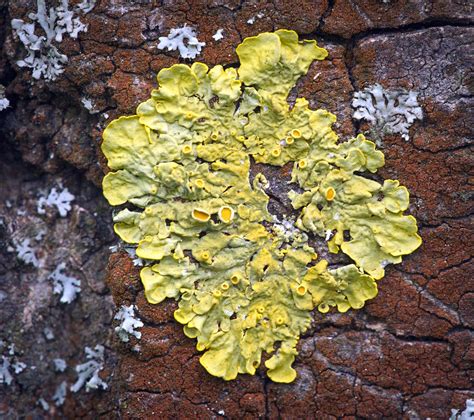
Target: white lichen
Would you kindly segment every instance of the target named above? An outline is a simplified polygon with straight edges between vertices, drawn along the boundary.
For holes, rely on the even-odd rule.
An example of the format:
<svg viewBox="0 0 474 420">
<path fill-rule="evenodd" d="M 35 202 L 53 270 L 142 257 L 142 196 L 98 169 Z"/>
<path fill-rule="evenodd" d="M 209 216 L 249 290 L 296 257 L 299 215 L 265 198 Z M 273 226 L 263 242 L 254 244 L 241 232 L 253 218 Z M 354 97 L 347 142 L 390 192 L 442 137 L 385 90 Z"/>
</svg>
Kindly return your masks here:
<svg viewBox="0 0 474 420">
<path fill-rule="evenodd" d="M 0 372 L 0 384 L 6 384 L 7 386 L 11 385 L 13 380 L 13 376 L 12 372 L 17 375 L 24 371 L 27 366 L 26 364 L 17 360 L 17 356 L 15 356 L 15 347 L 14 343 L 12 343 L 6 347 L 7 355 L 1 355 Z M 4 351 L 3 350 L 6 344 L 3 340 L 0 340 L 0 350 Z"/>
<path fill-rule="evenodd" d="M 287 243 L 294 242 L 298 242 L 307 238 L 306 234 L 296 226 L 294 220 L 284 215 L 281 220 L 275 215 L 272 215 L 273 223 L 271 229 L 277 236 L 282 242 Z"/>
<path fill-rule="evenodd" d="M 82 2 L 76 5 L 76 9 L 80 10 L 85 14 L 89 13 L 95 7 L 96 1 L 97 0 L 83 0 Z"/>
<path fill-rule="evenodd" d="M 355 119 L 368 121 L 373 126 L 372 134 L 379 146 L 381 145 L 381 138 L 386 134 L 400 134 L 407 142 L 409 139 L 409 129 L 415 120 L 421 120 L 423 116 L 422 110 L 417 101 L 417 93 L 413 91 L 399 90 L 384 90 L 380 84 L 375 84 L 355 93 L 352 106 L 355 110 L 353 116 Z"/>
<path fill-rule="evenodd" d="M 212 38 L 216 41 L 218 41 L 224 38 L 223 33 L 224 30 L 222 29 L 218 29 L 214 35 L 212 35 Z"/>
<path fill-rule="evenodd" d="M 37 402 L 39 406 L 40 405 L 41 406 L 43 410 L 48 411 L 49 409 L 49 405 L 45 399 L 44 398 L 40 398 Z"/>
<path fill-rule="evenodd" d="M 91 99 L 89 98 L 83 98 L 82 97 L 81 102 L 86 110 L 87 109 L 91 114 L 93 109 L 93 104 Z"/>
<path fill-rule="evenodd" d="M 144 265 L 144 260 L 140 258 L 136 257 L 138 258 L 134 258 L 132 261 L 135 267 L 136 266 L 140 266 L 140 267 Z"/>
<path fill-rule="evenodd" d="M 474 400 L 470 399 L 467 399 L 469 400 L 466 400 L 466 406 L 465 410 L 460 413 L 458 409 L 451 409 L 451 413 L 450 420 L 472 420 L 474 417 Z"/>
<path fill-rule="evenodd" d="M 191 27 L 184 25 L 183 27 L 171 29 L 169 35 L 166 37 L 160 37 L 159 40 L 158 49 L 166 49 L 169 51 L 179 50 L 180 56 L 186 59 L 193 59 L 200 53 L 202 48 L 206 45 L 205 42 L 200 42 L 197 37 L 196 31 Z"/>
<path fill-rule="evenodd" d="M 15 374 L 18 374 L 22 372 L 26 369 L 27 365 L 25 363 L 21 362 L 16 362 L 11 365 L 13 369 Z"/>
<path fill-rule="evenodd" d="M 51 328 L 50 327 L 46 327 L 43 329 L 43 333 L 46 339 L 49 340 L 53 340 L 54 338 L 54 334 Z"/>
<path fill-rule="evenodd" d="M 54 43 L 61 43 L 63 39 L 63 35 L 67 34 L 72 38 L 77 38 L 80 32 L 87 32 L 87 26 L 81 22 L 79 17 L 75 16 L 78 12 L 84 14 L 89 12 L 95 6 L 95 0 L 85 0 L 70 10 L 68 0 L 61 0 L 59 6 L 47 8 L 45 0 L 37 0 L 37 12 L 27 15 L 32 22 L 28 23 L 21 19 L 12 19 L 11 24 L 13 29 L 28 53 L 26 57 L 22 60 L 17 61 L 18 67 L 25 67 L 33 69 L 32 76 L 36 79 L 55 80 L 64 70 L 64 66 L 68 60 L 67 56 L 60 53 L 57 47 Z M 37 35 L 37 22 L 42 30 L 41 34 Z"/>
<path fill-rule="evenodd" d="M 147 261 L 136 256 L 136 246 L 129 245 L 122 242 L 119 242 L 118 244 L 110 246 L 109 249 L 112 253 L 118 252 L 119 250 L 123 250 L 127 252 L 127 253 L 132 259 L 134 266 L 143 266 L 145 263 Z"/>
<path fill-rule="evenodd" d="M 58 385 L 52 398 L 52 399 L 56 406 L 58 406 L 58 407 L 63 405 L 65 401 L 67 392 L 67 385 L 66 381 L 64 381 L 59 385 Z"/>
<path fill-rule="evenodd" d="M 74 200 L 75 196 L 69 192 L 68 188 L 64 188 L 62 191 L 58 191 L 56 188 L 52 188 L 48 196 L 46 197 L 41 196 L 38 200 L 37 205 L 37 210 L 39 214 L 46 214 L 45 206 L 51 207 L 55 206 L 57 209 L 61 217 L 65 217 L 71 209 L 71 202 Z"/>
<path fill-rule="evenodd" d="M 115 331 L 119 337 L 123 342 L 127 342 L 130 340 L 129 336 L 132 335 L 139 339 L 141 338 L 141 332 L 135 330 L 138 328 L 140 328 L 144 325 L 142 321 L 136 317 L 135 312 L 136 307 L 133 305 L 128 306 L 122 305 L 118 312 L 115 315 L 114 319 L 120 321 L 120 325 L 115 328 Z"/>
<path fill-rule="evenodd" d="M 99 372 L 103 369 L 104 359 L 104 347 L 101 345 L 96 345 L 94 349 L 85 346 L 86 357 L 89 361 L 79 365 L 77 365 L 75 369 L 78 375 L 78 379 L 70 388 L 72 392 L 77 392 L 85 385 L 86 393 L 92 389 L 96 389 L 101 388 L 105 390 L 108 386 L 99 376 Z"/>
<path fill-rule="evenodd" d="M 0 111 L 2 111 L 9 107 L 10 103 L 8 99 L 6 98 L 5 93 L 5 88 L 4 86 L 0 84 Z"/>
<path fill-rule="evenodd" d="M 60 358 L 57 358 L 53 359 L 53 360 L 55 372 L 63 372 L 66 370 L 67 366 L 66 362 L 64 359 Z"/>
<path fill-rule="evenodd" d="M 9 107 L 10 103 L 8 99 L 6 98 L 0 98 L 0 111 L 4 110 Z"/>
<path fill-rule="evenodd" d="M 31 240 L 28 238 L 20 240 L 14 240 L 14 245 L 18 258 L 26 264 L 30 264 L 37 268 L 40 267 L 40 262 L 36 256 L 34 248 L 32 248 L 31 244 Z"/>
<path fill-rule="evenodd" d="M 13 377 L 10 372 L 10 360 L 8 357 L 2 356 L 2 363 L 0 366 L 0 384 L 5 384 L 9 386 L 12 382 L 13 381 Z"/>
<path fill-rule="evenodd" d="M 142 259 L 138 257 L 137 256 L 136 251 L 136 247 L 125 245 L 124 244 L 123 248 L 132 259 L 134 266 L 143 266 L 145 262 L 146 261 Z"/>
<path fill-rule="evenodd" d="M 328 241 L 330 240 L 333 234 L 332 230 L 326 230 L 325 235 L 325 240 Z"/>
<path fill-rule="evenodd" d="M 118 252 L 119 246 L 120 245 L 111 245 L 113 246 L 109 246 L 109 250 L 113 253 L 114 253 Z"/>
<path fill-rule="evenodd" d="M 80 285 L 81 284 L 80 280 L 73 277 L 67 275 L 62 272 L 66 267 L 66 264 L 62 261 L 50 275 L 49 277 L 53 282 L 53 290 L 54 294 L 61 294 L 60 302 L 65 303 L 70 303 L 76 298 L 78 294 L 81 290 Z"/>
<path fill-rule="evenodd" d="M 247 24 L 252 25 L 255 23 L 256 19 L 260 19 L 264 17 L 264 13 L 263 12 L 259 12 L 257 15 L 252 17 L 247 20 Z"/>
</svg>

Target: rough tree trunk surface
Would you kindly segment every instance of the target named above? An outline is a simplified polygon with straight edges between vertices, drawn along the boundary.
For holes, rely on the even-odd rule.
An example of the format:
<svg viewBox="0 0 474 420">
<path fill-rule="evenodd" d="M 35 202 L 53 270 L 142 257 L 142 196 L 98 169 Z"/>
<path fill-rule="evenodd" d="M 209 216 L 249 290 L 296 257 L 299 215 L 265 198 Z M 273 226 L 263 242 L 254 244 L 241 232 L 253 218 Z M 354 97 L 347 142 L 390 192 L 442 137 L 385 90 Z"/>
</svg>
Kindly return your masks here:
<svg viewBox="0 0 474 420">
<path fill-rule="evenodd" d="M 25 53 L 10 26 L 11 19 L 24 18 L 37 7 L 34 0 L 0 1 L 0 80 L 12 105 L 0 113 L 0 319 L 1 355 L 28 365 L 22 373 L 14 374 L 11 385 L 0 384 L 0 418 L 30 417 L 183 418 L 449 418 L 451 408 L 463 408 L 468 398 L 474 398 L 472 387 L 474 296 L 472 256 L 472 179 L 468 178 L 472 163 L 472 71 L 473 15 L 469 0 L 401 0 L 397 1 L 303 0 L 245 1 L 234 0 L 184 1 L 99 0 L 92 11 L 80 19 L 90 27 L 75 40 L 66 37 L 59 49 L 70 58 L 63 73 L 55 82 L 34 81 L 30 71 L 15 64 Z M 158 37 L 185 23 L 195 27 L 206 46 L 197 60 L 210 64 L 236 64 L 235 48 L 245 37 L 280 28 L 293 29 L 306 39 L 315 39 L 330 52 L 324 63 L 313 63 L 307 76 L 299 81 L 295 94 L 308 98 L 312 108 L 325 108 L 337 115 L 336 130 L 343 140 L 370 127 L 352 119 L 352 93 L 378 82 L 388 89 L 406 88 L 417 91 L 425 118 L 411 126 L 409 142 L 396 135 L 384 136 L 385 167 L 379 173 L 385 178 L 399 179 L 411 191 L 411 212 L 419 222 L 423 246 L 399 265 L 389 267 L 385 278 L 379 284 L 379 295 L 359 311 L 314 316 L 313 326 L 300 340 L 295 366 L 299 378 L 289 386 L 270 382 L 263 371 L 228 382 L 209 376 L 200 365 L 194 341 L 185 337 L 180 326 L 173 319 L 174 301 L 154 306 L 146 302 L 137 269 L 124 251 L 110 255 L 109 247 L 117 242 L 111 227 L 111 210 L 101 195 L 100 184 L 106 166 L 99 150 L 102 128 L 115 117 L 132 113 L 155 86 L 156 72 L 181 60 L 176 53 L 157 50 Z M 57 407 L 51 399 L 57 386 L 66 380 L 68 387 L 76 380 L 75 366 L 86 361 L 84 348 L 105 345 L 105 365 L 99 376 L 108 383 L 108 390 L 68 392 L 64 406 Z M 115 306 L 134 303 L 144 324 L 141 340 L 121 344 L 113 334 Z M 64 305 L 54 293 L 49 275 L 63 261 L 66 273 L 81 280 L 82 291 L 75 301 Z M 46 196 L 52 188 L 67 188 L 75 196 L 71 210 L 64 218 L 51 206 L 42 215 L 37 212 L 38 196 Z M 16 256 L 15 243 L 29 237 L 42 266 L 37 269 Z M 53 358 L 64 358 L 68 368 L 63 372 L 54 371 Z M 80 100 L 90 98 L 97 112 L 91 115 Z M 217 44 L 211 37 L 221 27 L 225 38 Z M 275 177 L 286 180 L 285 167 Z M 281 196 L 273 205 L 286 205 Z M 252 25 L 247 21 L 258 15 Z"/>
</svg>

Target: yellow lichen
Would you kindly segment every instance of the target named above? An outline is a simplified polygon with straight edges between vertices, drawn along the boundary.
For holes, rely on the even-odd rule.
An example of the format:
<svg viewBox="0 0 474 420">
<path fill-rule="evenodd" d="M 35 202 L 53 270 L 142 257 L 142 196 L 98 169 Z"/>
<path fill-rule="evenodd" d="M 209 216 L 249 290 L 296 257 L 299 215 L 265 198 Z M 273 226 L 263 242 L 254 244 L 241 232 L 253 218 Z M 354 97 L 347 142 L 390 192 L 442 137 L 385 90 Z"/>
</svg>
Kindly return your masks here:
<svg viewBox="0 0 474 420">
<path fill-rule="evenodd" d="M 182 152 L 185 154 L 190 154 L 192 151 L 192 147 L 190 145 L 186 145 L 182 147 Z"/>
<path fill-rule="evenodd" d="M 234 209 L 228 206 L 222 206 L 219 210 L 218 215 L 220 220 L 225 223 L 229 223 L 233 220 L 234 216 Z"/>
<path fill-rule="evenodd" d="M 195 185 L 199 188 L 203 188 L 204 186 L 205 185 L 203 180 L 201 179 L 196 179 L 195 181 Z"/>
<path fill-rule="evenodd" d="M 297 139 L 301 137 L 301 132 L 297 129 L 293 129 L 291 132 L 291 136 L 295 139 Z"/>
<path fill-rule="evenodd" d="M 299 41 L 295 31 L 279 30 L 245 39 L 236 49 L 241 63 L 239 69 L 216 66 L 210 69 L 204 63 L 180 64 L 161 70 L 158 75 L 159 88 L 153 91 L 150 99 L 139 105 L 137 115 L 115 119 L 105 130 L 102 148 L 111 170 L 103 180 L 104 195 L 112 206 L 129 203 L 141 211 L 122 210 L 114 216 L 114 230 L 124 241 L 136 246 L 137 256 L 155 262 L 143 268 L 140 275 L 149 303 L 159 303 L 168 297 L 180 301 L 173 317 L 183 325 L 186 336 L 197 339 L 196 350 L 204 352 L 200 360 L 209 373 L 227 380 L 235 379 L 239 373 L 255 374 L 264 352 L 272 356 L 265 361 L 268 376 L 274 381 L 288 383 L 295 379 L 294 363 L 298 339 L 310 326 L 312 309 L 325 313 L 333 308 L 341 312 L 360 308 L 377 294 L 376 280 L 382 278 L 386 264 L 401 262 L 401 257 L 414 251 L 421 243 L 414 217 L 402 214 L 408 207 L 408 190 L 393 179 L 381 184 L 360 175 L 367 171 L 373 173 L 384 165 L 384 155 L 362 135 L 341 143 L 331 127 L 336 120 L 334 115 L 324 110 L 311 110 L 306 99 L 299 97 L 291 108 L 286 98 L 299 77 L 305 74 L 313 60 L 323 60 L 328 53 L 313 41 Z M 296 221 L 275 222 L 268 210 L 267 179 L 258 173 L 250 183 L 251 160 L 261 164 L 282 165 L 294 162 L 290 181 L 297 187 L 287 195 L 299 215 Z M 313 263 L 317 256 L 307 240 L 312 234 L 325 238 L 331 253 L 345 252 L 355 263 L 333 269 L 323 260 Z"/>
<path fill-rule="evenodd" d="M 331 201 L 333 200 L 336 194 L 335 189 L 331 187 L 327 189 L 325 194 L 326 200 Z"/>
<path fill-rule="evenodd" d="M 196 208 L 194 208 L 192 213 L 192 217 L 196 220 L 200 222 L 205 222 L 209 221 L 210 217 L 210 214 L 204 210 Z M 145 211 L 145 213 L 147 209 L 148 210 L 147 208 Z"/>
</svg>

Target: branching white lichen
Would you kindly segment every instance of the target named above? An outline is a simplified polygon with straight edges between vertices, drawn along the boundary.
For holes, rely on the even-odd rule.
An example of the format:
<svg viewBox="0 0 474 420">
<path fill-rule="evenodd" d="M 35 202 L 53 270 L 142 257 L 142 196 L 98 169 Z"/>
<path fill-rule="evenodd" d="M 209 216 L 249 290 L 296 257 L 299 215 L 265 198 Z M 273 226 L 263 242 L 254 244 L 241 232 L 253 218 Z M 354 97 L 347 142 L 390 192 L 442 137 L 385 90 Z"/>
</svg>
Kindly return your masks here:
<svg viewBox="0 0 474 420">
<path fill-rule="evenodd" d="M 136 318 L 135 311 L 136 307 L 133 305 L 128 306 L 122 305 L 121 307 L 113 319 L 120 321 L 120 325 L 115 328 L 115 331 L 119 337 L 123 342 L 127 342 L 130 340 L 129 336 L 132 335 L 139 339 L 141 338 L 141 332 L 135 330 L 144 326 L 143 322 L 140 319 Z"/>
<path fill-rule="evenodd" d="M 142 266 L 145 264 L 146 260 L 137 257 L 136 250 L 137 247 L 132 245 L 123 243 L 124 242 L 120 242 L 116 245 L 110 246 L 109 249 L 112 253 L 118 252 L 120 250 L 124 250 L 132 259 L 134 266 Z"/>
<path fill-rule="evenodd" d="M 15 374 L 18 374 L 22 372 L 26 369 L 27 365 L 25 363 L 21 362 L 16 362 L 12 364 L 13 369 Z"/>
<path fill-rule="evenodd" d="M 136 247 L 125 245 L 127 246 L 123 246 L 123 248 L 132 259 L 134 266 L 143 266 L 145 261 L 137 256 L 136 251 Z"/>
<path fill-rule="evenodd" d="M 10 372 L 10 368 L 11 364 L 10 365 L 10 360 L 8 357 L 2 356 L 2 363 L 0 366 L 0 384 L 5 384 L 9 386 L 12 382 L 13 381 L 13 377 Z"/>
<path fill-rule="evenodd" d="M 63 372 L 66 370 L 67 366 L 66 362 L 64 359 L 60 358 L 55 358 L 54 360 L 53 358 L 54 367 L 56 372 Z"/>
<path fill-rule="evenodd" d="M 51 207 L 55 206 L 57 209 L 61 217 L 65 217 L 71 209 L 71 202 L 74 200 L 75 196 L 69 192 L 68 187 L 61 191 L 57 191 L 53 186 L 47 198 L 42 196 L 38 200 L 37 206 L 37 210 L 39 214 L 46 214 L 45 206 Z"/>
<path fill-rule="evenodd" d="M 183 27 L 171 29 L 169 35 L 166 37 L 160 37 L 159 40 L 158 49 L 166 49 L 169 51 L 179 50 L 180 56 L 186 59 L 193 59 L 200 53 L 202 48 L 206 45 L 205 42 L 200 42 L 197 38 L 195 30 L 191 27 L 184 25 Z"/>
<path fill-rule="evenodd" d="M 264 17 L 264 13 L 263 12 L 259 12 L 257 15 L 252 17 L 247 20 L 247 24 L 252 25 L 255 23 L 256 19 L 260 19 Z"/>
<path fill-rule="evenodd" d="M 0 84 L 0 111 L 4 110 L 9 107 L 10 103 L 8 99 L 6 98 L 5 93 L 5 88 L 4 86 Z"/>
<path fill-rule="evenodd" d="M 76 13 L 88 13 L 95 6 L 95 0 L 85 0 L 71 9 L 69 7 L 68 0 L 61 0 L 60 6 L 47 8 L 45 0 L 37 0 L 37 12 L 28 14 L 29 19 L 33 22 L 27 23 L 21 19 L 13 19 L 11 22 L 12 27 L 22 44 L 28 52 L 28 55 L 22 60 L 17 61 L 17 65 L 21 67 L 33 68 L 32 76 L 36 79 L 43 78 L 47 80 L 55 80 L 64 70 L 64 66 L 68 60 L 67 56 L 60 53 L 58 49 L 53 43 L 61 43 L 63 39 L 63 34 L 68 34 L 72 38 L 77 38 L 80 32 L 87 32 L 87 26 L 81 22 L 79 17 L 75 17 Z M 43 34 L 37 35 L 36 22 L 41 27 Z"/>
<path fill-rule="evenodd" d="M 58 407 L 63 405 L 65 401 L 67 392 L 67 385 L 66 381 L 63 381 L 56 389 L 52 399 L 56 406 L 58 406 Z"/>
<path fill-rule="evenodd" d="M 6 356 L 4 355 L 1 356 L 0 369 L 0 384 L 5 384 L 8 386 L 12 384 L 13 378 L 12 372 L 16 375 L 22 372 L 26 369 L 27 365 L 24 363 L 16 360 L 15 351 L 15 347 L 13 343 L 7 347 L 8 352 Z M 0 351 L 5 346 L 5 342 L 0 339 Z"/>
<path fill-rule="evenodd" d="M 218 41 L 224 38 L 223 33 L 224 30 L 222 29 L 218 29 L 214 35 L 212 35 L 212 38 L 216 41 Z"/>
<path fill-rule="evenodd" d="M 53 290 L 54 294 L 61 294 L 60 302 L 65 303 L 70 303 L 76 298 L 78 294 L 81 290 L 80 285 L 81 284 L 80 280 L 73 277 L 67 275 L 62 272 L 65 269 L 66 265 L 64 262 L 58 265 L 54 271 L 50 274 L 49 278 L 53 280 Z"/>
<path fill-rule="evenodd" d="M 14 240 L 14 245 L 18 258 L 26 264 L 30 264 L 37 268 L 40 267 L 40 263 L 36 255 L 34 250 L 31 245 L 31 240 L 28 238 L 20 240 Z"/>
<path fill-rule="evenodd" d="M 86 110 L 88 110 L 90 114 L 96 114 L 100 111 L 98 111 L 94 108 L 94 104 L 90 98 L 83 98 L 82 97 L 81 102 Z"/>
<path fill-rule="evenodd" d="M 460 413 L 458 409 L 451 409 L 451 415 L 449 420 L 472 420 L 474 417 L 474 400 L 470 399 L 469 399 L 467 400 L 466 401 L 466 406 L 465 410 Z"/>
<path fill-rule="evenodd" d="M 44 411 L 48 411 L 50 407 L 48 403 L 44 398 L 40 398 L 37 402 L 42 408 Z"/>
<path fill-rule="evenodd" d="M 78 379 L 70 388 L 72 392 L 77 392 L 85 385 L 86 390 L 87 392 L 93 389 L 97 389 L 100 387 L 105 390 L 108 386 L 99 376 L 99 372 L 103 369 L 104 359 L 104 347 L 101 345 L 96 345 L 94 349 L 85 346 L 86 357 L 89 361 L 79 365 L 77 365 L 75 369 L 78 375 Z"/>
<path fill-rule="evenodd" d="M 89 13 L 95 7 L 96 1 L 97 0 L 83 0 L 82 2 L 76 5 L 76 10 L 80 10 L 85 14 Z"/>
<path fill-rule="evenodd" d="M 423 116 L 422 110 L 417 101 L 417 93 L 413 91 L 399 90 L 384 90 L 380 84 L 376 84 L 356 93 L 355 92 L 352 106 L 355 110 L 353 116 L 355 119 L 368 121 L 373 127 L 372 134 L 378 145 L 381 146 L 381 139 L 386 134 L 400 134 L 407 142 L 409 139 L 409 129 L 415 120 L 421 120 Z"/>
</svg>

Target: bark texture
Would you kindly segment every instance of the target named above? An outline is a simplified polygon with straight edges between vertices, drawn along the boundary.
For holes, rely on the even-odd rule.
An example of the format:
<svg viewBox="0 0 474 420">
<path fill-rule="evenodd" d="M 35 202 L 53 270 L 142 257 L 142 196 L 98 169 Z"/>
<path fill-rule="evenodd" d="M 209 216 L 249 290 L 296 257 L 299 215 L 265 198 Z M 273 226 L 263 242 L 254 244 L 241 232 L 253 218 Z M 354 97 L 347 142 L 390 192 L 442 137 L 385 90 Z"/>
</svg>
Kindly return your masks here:
<svg viewBox="0 0 474 420">
<path fill-rule="evenodd" d="M 0 337 L 5 344 L 0 353 L 8 357 L 7 344 L 15 344 L 15 359 L 28 364 L 26 370 L 14 376 L 11 386 L 0 385 L 0 418 L 26 415 L 40 417 L 173 418 L 448 418 L 451 408 L 463 408 L 467 398 L 474 398 L 472 383 L 474 356 L 474 295 L 472 201 L 472 105 L 472 45 L 474 38 L 472 3 L 467 0 L 355 1 L 348 0 L 198 1 L 149 1 L 99 0 L 92 11 L 80 19 L 90 27 L 75 40 L 65 38 L 59 49 L 70 58 L 64 73 L 54 82 L 33 81 L 30 71 L 15 64 L 25 54 L 17 38 L 12 35 L 11 18 L 24 18 L 37 7 L 34 0 L 0 1 L 0 80 L 12 105 L 0 114 Z M 312 107 L 328 109 L 339 117 L 335 129 L 343 139 L 370 127 L 352 119 L 352 93 L 378 82 L 388 89 L 408 88 L 418 92 L 425 119 L 412 125 L 408 143 L 399 136 L 384 136 L 385 167 L 380 172 L 381 177 L 398 179 L 411 190 L 411 212 L 419 222 L 423 246 L 400 265 L 388 267 L 386 276 L 379 284 L 379 295 L 361 310 L 342 314 L 314 315 L 314 324 L 300 341 L 296 381 L 288 386 L 269 382 L 262 372 L 227 383 L 211 376 L 200 366 L 194 344 L 173 319 L 174 301 L 155 306 L 146 303 L 137 270 L 125 252 L 110 253 L 108 247 L 116 242 L 111 227 L 111 210 L 99 192 L 105 165 L 99 149 L 103 127 L 114 117 L 133 112 L 155 86 L 156 72 L 181 60 L 176 53 L 157 50 L 158 37 L 185 23 L 196 28 L 206 46 L 197 60 L 210 64 L 237 64 L 235 48 L 245 37 L 280 28 L 293 29 L 306 38 L 313 38 L 330 53 L 323 63 L 314 63 L 307 76 L 300 80 L 294 94 L 308 98 Z M 65 404 L 57 408 L 50 398 L 61 381 L 75 382 L 74 366 L 85 361 L 84 346 L 106 345 L 106 360 L 100 376 L 110 384 L 107 391 L 68 393 Z M 142 338 L 122 345 L 113 334 L 114 305 L 136 304 L 143 323 Z M 67 263 L 67 273 L 81 279 L 82 293 L 72 304 L 64 305 L 53 292 L 49 273 L 61 262 Z M 71 211 L 64 218 L 52 207 L 40 216 L 37 210 L 38 197 L 61 185 L 76 195 Z M 35 238 L 41 230 L 46 234 L 33 242 L 44 265 L 38 269 L 20 261 L 13 250 L 16 239 Z M 278 183 L 270 205 L 278 211 L 290 211 Z M 55 372 L 51 361 L 60 356 L 69 366 L 63 374 Z M 81 101 L 90 98 L 97 113 L 91 115 Z M 217 43 L 211 37 L 221 27 L 225 38 Z M 286 181 L 288 167 L 271 176 Z M 48 410 L 41 406 L 40 397 L 49 403 Z M 47 338 L 47 327 L 53 331 L 53 338 Z"/>
</svg>

